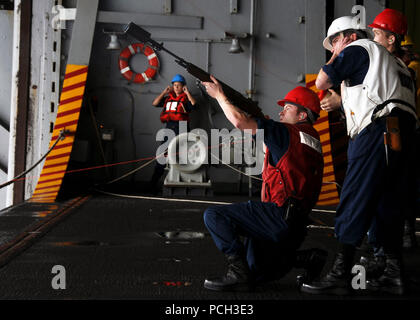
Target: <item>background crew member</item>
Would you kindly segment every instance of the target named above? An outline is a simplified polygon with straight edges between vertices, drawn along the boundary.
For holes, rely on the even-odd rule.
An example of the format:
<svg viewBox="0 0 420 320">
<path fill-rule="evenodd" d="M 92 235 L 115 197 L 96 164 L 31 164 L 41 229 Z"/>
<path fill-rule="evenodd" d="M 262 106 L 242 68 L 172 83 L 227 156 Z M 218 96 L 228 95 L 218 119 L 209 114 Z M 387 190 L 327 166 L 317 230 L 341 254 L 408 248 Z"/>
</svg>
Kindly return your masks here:
<svg viewBox="0 0 420 320">
<path fill-rule="evenodd" d="M 420 140 L 420 127 L 418 127 L 416 131 L 416 152 L 414 156 L 415 161 L 414 165 L 415 169 L 415 174 L 414 174 L 416 181 L 413 190 L 415 194 L 414 215 L 408 222 L 406 221 L 403 246 L 407 248 L 412 248 L 418 246 L 415 233 L 415 218 L 420 216 Z M 416 82 L 416 107 L 417 117 L 420 118 L 420 57 L 418 53 L 414 51 L 414 44 L 410 37 L 406 34 L 404 41 L 402 41 L 401 46 L 404 53 L 402 58 L 414 75 Z"/>
<path fill-rule="evenodd" d="M 392 9 L 386 9 L 376 16 L 372 24 L 369 25 L 372 29 L 374 36 L 373 40 L 386 48 L 388 52 L 401 59 L 404 57 L 404 52 L 400 45 L 407 31 L 407 21 L 405 16 L 399 11 Z M 376 219 L 374 218 L 368 233 L 368 242 L 373 245 L 374 255 L 373 260 L 362 256 L 360 261 L 367 269 L 367 274 L 376 277 L 382 274 L 385 267 L 385 256 L 382 247 L 378 246 L 376 242 Z M 416 190 L 415 181 L 415 175 L 410 175 L 410 184 L 407 190 L 410 194 L 410 203 L 406 207 L 407 211 L 405 213 L 406 216 L 404 234 L 404 242 L 405 246 L 411 246 L 415 244 L 415 194 Z M 411 160 L 415 161 L 415 150 L 410 152 L 411 156 Z M 411 69 L 413 79 L 415 82 L 415 73 Z M 410 165 L 414 169 L 414 163 Z"/>
<path fill-rule="evenodd" d="M 399 58 L 403 58 L 402 57 L 404 53 L 401 47 L 401 42 L 407 32 L 407 20 L 405 16 L 400 12 L 396 10 L 387 8 L 376 16 L 372 24 L 369 25 L 373 32 L 374 36 L 374 41 L 380 44 L 385 47 L 388 51 Z"/>
<path fill-rule="evenodd" d="M 409 65 L 412 59 L 407 59 L 409 55 L 400 45 L 401 41 L 404 37 L 407 31 L 407 24 L 406 17 L 399 11 L 392 9 L 386 9 L 376 16 L 373 22 L 369 27 L 373 28 L 374 41 L 382 45 L 391 53 L 404 61 L 412 73 L 414 79 L 416 79 L 415 64 Z M 376 223 L 374 218 L 372 225 L 368 233 L 369 237 L 368 242 L 373 245 L 374 251 L 374 255 L 373 260 L 363 256 L 360 261 L 367 269 L 367 275 L 375 276 L 382 274 L 385 266 L 385 256 L 383 252 L 383 248 L 375 245 L 376 241 Z M 413 175 L 411 181 L 410 187 L 407 189 L 411 192 L 412 204 L 407 210 L 407 217 L 405 222 L 403 246 L 408 248 L 417 246 L 415 231 L 415 212 L 417 212 L 416 203 L 416 194 L 417 189 L 415 175 Z M 341 97 L 331 89 L 327 89 L 331 94 L 321 100 L 321 108 L 329 112 L 341 106 Z M 413 150 L 412 155 L 412 160 L 418 159 L 417 153 Z M 417 106 L 417 112 L 419 115 L 419 107 Z M 419 94 L 419 90 L 417 90 L 417 95 Z"/>
<path fill-rule="evenodd" d="M 374 41 L 382 45 L 391 53 L 402 59 L 404 53 L 400 45 L 400 43 L 407 31 L 407 24 L 406 17 L 399 11 L 392 9 L 386 9 L 376 16 L 373 22 L 369 27 L 371 27 L 374 35 Z M 332 96 L 327 98 L 321 103 L 321 108 L 327 111 L 331 111 L 341 106 L 341 96 L 334 94 L 334 90 L 328 89 Z"/>
<path fill-rule="evenodd" d="M 204 287 L 213 290 L 230 290 L 235 291 L 252 289 L 255 280 L 259 281 L 268 280 L 285 275 L 293 266 L 308 269 L 309 277 L 317 275 L 325 262 L 326 254 L 323 250 L 311 249 L 296 253 L 306 234 L 306 220 L 308 214 L 317 201 L 322 182 L 323 162 L 321 147 L 318 134 L 311 124 L 319 117 L 319 97 L 312 91 L 303 87 L 298 87 L 289 92 L 278 104 L 284 107 L 280 113 L 280 123 L 272 120 L 251 118 L 229 102 L 216 79 L 212 77 L 212 82 L 203 82 L 209 95 L 217 100 L 228 120 L 236 127 L 242 130 L 251 129 L 254 135 L 257 129 L 264 129 L 264 140 L 266 151 L 263 172 L 262 202 L 250 201 L 243 203 L 210 207 L 204 212 L 204 221 L 218 249 L 226 255 L 229 265 L 227 274 L 223 277 L 205 280 Z M 239 239 L 243 235 L 246 239 L 245 244 Z"/>
<path fill-rule="evenodd" d="M 189 91 L 187 87 L 185 78 L 181 74 L 176 74 L 171 81 L 172 85 L 167 87 L 153 100 L 152 105 L 162 109 L 160 117 L 161 122 L 165 124 L 167 129 L 171 129 L 175 132 L 175 136 L 179 134 L 179 121 L 185 121 L 189 122 L 189 115 L 196 103 L 196 101 Z M 151 179 L 151 185 L 153 193 L 155 193 L 159 190 L 158 183 L 164 172 L 165 165 L 156 161 L 154 172 Z M 162 144 L 167 141 L 167 137 L 165 135 L 165 139 Z"/>
<path fill-rule="evenodd" d="M 403 51 L 402 59 L 413 73 L 416 80 L 416 86 L 417 90 L 416 95 L 416 108 L 417 116 L 420 117 L 420 57 L 418 53 L 414 51 L 414 43 L 409 35 L 406 35 L 401 43 L 401 47 Z"/>
<path fill-rule="evenodd" d="M 377 228 L 377 243 L 385 249 L 386 265 L 383 275 L 376 281 L 371 281 L 368 288 L 401 294 L 405 291 L 402 276 L 402 265 L 401 248 L 403 225 L 403 205 L 407 203 L 407 184 L 409 172 L 409 156 L 416 119 L 414 108 L 414 86 L 409 72 L 405 65 L 397 60 L 382 46 L 366 38 L 366 33 L 360 31 L 361 27 L 353 23 L 354 17 L 349 16 L 339 18 L 333 21 L 323 42 L 324 47 L 333 53 L 331 59 L 319 72 L 316 82 L 317 89 L 324 90 L 341 83 L 341 89 L 343 105 L 346 116 L 347 131 L 350 138 L 348 150 L 348 164 L 337 213 L 335 225 L 335 233 L 339 243 L 339 249 L 332 267 L 320 281 L 302 285 L 302 291 L 310 293 L 331 293 L 344 294 L 349 292 L 355 248 L 360 245 L 371 223 L 373 216 L 376 216 Z M 391 117 L 397 117 L 399 124 L 400 145 L 384 146 L 384 136 Z M 395 151 L 401 146 L 401 151 Z"/>
</svg>

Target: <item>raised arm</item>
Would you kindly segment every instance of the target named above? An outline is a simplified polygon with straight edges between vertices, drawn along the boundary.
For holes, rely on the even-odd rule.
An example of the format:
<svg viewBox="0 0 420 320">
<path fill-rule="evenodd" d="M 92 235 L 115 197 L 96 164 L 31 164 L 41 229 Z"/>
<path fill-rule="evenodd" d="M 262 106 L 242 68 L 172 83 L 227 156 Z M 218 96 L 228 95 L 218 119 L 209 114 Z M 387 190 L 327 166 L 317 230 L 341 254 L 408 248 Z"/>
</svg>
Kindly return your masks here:
<svg viewBox="0 0 420 320">
<path fill-rule="evenodd" d="M 316 87 L 320 90 L 325 90 L 330 89 L 333 85 L 333 84 L 329 77 L 324 71 L 322 68 L 321 68 L 319 72 L 315 83 Z M 333 54 L 330 59 L 326 64 L 327 65 L 331 64 L 336 58 L 339 55 L 333 52 Z"/>
<path fill-rule="evenodd" d="M 168 93 L 172 90 L 171 86 L 167 86 L 161 93 L 161 94 L 154 99 L 152 103 L 153 106 L 158 106 L 160 102 L 165 95 L 170 94 Z"/>
<path fill-rule="evenodd" d="M 237 128 L 241 130 L 251 129 L 254 135 L 258 127 L 256 121 L 231 103 L 223 92 L 222 87 L 218 81 L 212 76 L 210 76 L 212 82 L 202 82 L 207 91 L 209 95 L 217 100 L 223 111 L 228 120 Z"/>
<path fill-rule="evenodd" d="M 186 94 L 188 98 L 188 99 L 194 107 L 195 103 L 196 105 L 196 100 L 190 93 L 186 85 L 183 88 L 183 90 Z"/>
</svg>

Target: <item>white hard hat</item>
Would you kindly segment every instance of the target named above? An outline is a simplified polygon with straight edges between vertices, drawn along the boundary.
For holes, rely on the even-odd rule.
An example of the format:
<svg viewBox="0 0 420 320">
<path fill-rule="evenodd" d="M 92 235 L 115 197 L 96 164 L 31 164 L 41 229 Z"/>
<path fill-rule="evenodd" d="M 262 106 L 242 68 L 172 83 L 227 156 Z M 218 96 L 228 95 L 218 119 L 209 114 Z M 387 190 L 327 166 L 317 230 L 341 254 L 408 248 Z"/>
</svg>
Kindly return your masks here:
<svg viewBox="0 0 420 320">
<path fill-rule="evenodd" d="M 329 37 L 340 32 L 350 29 L 355 29 L 366 30 L 366 28 L 362 28 L 361 24 L 358 22 L 359 18 L 352 16 L 345 16 L 338 18 L 333 21 L 328 29 L 327 36 L 324 40 L 323 43 L 324 48 L 331 51 L 332 47 L 329 40 Z"/>
</svg>

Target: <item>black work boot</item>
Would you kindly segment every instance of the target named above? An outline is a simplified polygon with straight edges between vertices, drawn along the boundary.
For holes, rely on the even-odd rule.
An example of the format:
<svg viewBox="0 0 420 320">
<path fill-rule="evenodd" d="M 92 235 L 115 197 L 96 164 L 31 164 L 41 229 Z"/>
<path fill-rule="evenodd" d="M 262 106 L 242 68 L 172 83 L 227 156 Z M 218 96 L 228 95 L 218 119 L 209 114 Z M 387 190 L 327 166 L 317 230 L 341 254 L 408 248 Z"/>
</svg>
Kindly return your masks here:
<svg viewBox="0 0 420 320">
<path fill-rule="evenodd" d="M 412 221 L 406 220 L 405 223 L 404 227 L 403 242 L 403 247 L 406 248 L 410 249 L 412 248 L 416 248 L 418 245 L 415 232 L 415 219 L 413 224 L 413 221 Z"/>
<path fill-rule="evenodd" d="M 226 255 L 228 262 L 228 270 L 226 275 L 222 277 L 209 279 L 205 279 L 204 287 L 211 290 L 222 291 L 252 291 L 252 287 L 250 277 L 250 271 L 247 262 L 244 258 L 240 256 L 230 255 Z"/>
<path fill-rule="evenodd" d="M 325 264 L 328 254 L 325 250 L 319 249 L 313 248 L 315 249 L 302 250 L 296 251 L 296 258 L 294 266 L 296 268 L 302 268 L 305 270 L 304 274 L 297 276 L 297 284 L 299 288 L 303 283 L 310 283 L 319 276 Z"/>
<path fill-rule="evenodd" d="M 367 279 L 376 279 L 380 277 L 384 272 L 386 264 L 385 262 L 386 260 L 384 255 L 374 255 L 374 256 L 370 258 L 366 256 L 361 256 L 359 263 L 364 267 L 366 271 L 366 275 Z"/>
<path fill-rule="evenodd" d="M 403 276 L 402 259 L 398 255 L 390 254 L 386 254 L 385 269 L 382 276 L 377 279 L 374 279 L 367 281 L 367 290 L 386 292 L 399 295 L 403 295 L 405 292 L 405 286 Z"/>
<path fill-rule="evenodd" d="M 336 255 L 335 260 L 331 269 L 324 277 L 317 281 L 310 283 L 303 283 L 300 289 L 303 292 L 313 294 L 329 294 L 344 295 L 350 293 L 351 271 L 355 251 L 355 247 L 348 245 L 341 245 L 341 251 Z"/>
</svg>

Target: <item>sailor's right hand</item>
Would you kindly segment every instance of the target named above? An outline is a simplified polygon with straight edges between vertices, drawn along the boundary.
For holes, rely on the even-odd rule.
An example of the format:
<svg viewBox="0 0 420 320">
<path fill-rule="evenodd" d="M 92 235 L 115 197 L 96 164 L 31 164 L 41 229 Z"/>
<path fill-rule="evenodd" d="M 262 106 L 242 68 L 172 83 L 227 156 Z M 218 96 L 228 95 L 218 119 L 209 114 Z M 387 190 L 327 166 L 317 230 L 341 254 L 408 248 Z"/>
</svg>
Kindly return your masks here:
<svg viewBox="0 0 420 320">
<path fill-rule="evenodd" d="M 354 41 L 349 36 L 343 37 L 345 36 L 340 36 L 333 44 L 333 48 L 332 53 L 337 56 L 352 42 Z"/>
<path fill-rule="evenodd" d="M 172 86 L 167 86 L 163 91 L 163 92 L 165 95 L 169 94 L 172 90 Z"/>
<path fill-rule="evenodd" d="M 208 94 L 213 98 L 217 99 L 223 97 L 224 97 L 224 93 L 221 84 L 217 81 L 218 80 L 211 75 L 210 76 L 210 77 L 212 81 L 210 82 L 202 82 L 202 84 L 205 88 Z"/>
</svg>

